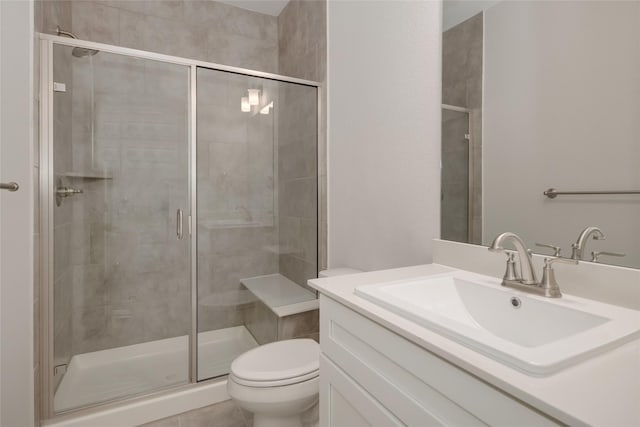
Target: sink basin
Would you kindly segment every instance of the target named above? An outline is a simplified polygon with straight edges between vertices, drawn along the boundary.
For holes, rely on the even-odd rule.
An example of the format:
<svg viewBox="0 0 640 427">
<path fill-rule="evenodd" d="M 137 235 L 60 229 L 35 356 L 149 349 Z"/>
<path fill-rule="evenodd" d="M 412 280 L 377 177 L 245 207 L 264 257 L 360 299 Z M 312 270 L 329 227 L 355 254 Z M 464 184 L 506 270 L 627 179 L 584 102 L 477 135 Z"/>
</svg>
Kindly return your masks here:
<svg viewBox="0 0 640 427">
<path fill-rule="evenodd" d="M 534 376 L 546 376 L 636 338 L 640 335 L 640 312 L 568 295 L 558 299 L 551 299 L 524 293 L 501 286 L 499 279 L 463 271 L 448 273 L 407 280 L 360 286 L 354 291 L 357 295 L 410 320 L 507 365 Z"/>
</svg>

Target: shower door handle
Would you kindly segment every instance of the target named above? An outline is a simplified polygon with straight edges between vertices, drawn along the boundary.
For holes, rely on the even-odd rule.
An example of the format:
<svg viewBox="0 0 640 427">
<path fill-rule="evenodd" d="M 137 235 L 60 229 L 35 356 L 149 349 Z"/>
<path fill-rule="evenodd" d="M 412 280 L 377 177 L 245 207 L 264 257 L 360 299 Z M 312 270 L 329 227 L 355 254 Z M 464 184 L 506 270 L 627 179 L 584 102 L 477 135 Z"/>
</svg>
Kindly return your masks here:
<svg viewBox="0 0 640 427">
<path fill-rule="evenodd" d="M 177 209 L 177 215 L 176 230 L 177 238 L 178 240 L 182 240 L 183 236 L 183 213 L 182 209 Z"/>
</svg>

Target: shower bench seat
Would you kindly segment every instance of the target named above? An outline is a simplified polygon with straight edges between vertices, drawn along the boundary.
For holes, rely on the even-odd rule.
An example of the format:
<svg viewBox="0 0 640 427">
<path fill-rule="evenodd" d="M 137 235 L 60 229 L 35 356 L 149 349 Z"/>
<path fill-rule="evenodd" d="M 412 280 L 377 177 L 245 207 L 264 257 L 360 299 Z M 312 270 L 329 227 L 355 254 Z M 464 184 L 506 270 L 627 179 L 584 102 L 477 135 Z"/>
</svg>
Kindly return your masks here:
<svg viewBox="0 0 640 427">
<path fill-rule="evenodd" d="M 318 340 L 319 320 L 319 303 L 315 293 L 301 286 L 280 274 L 273 274 L 263 276 L 241 279 L 241 283 L 255 296 L 256 300 L 252 308 L 245 313 L 245 325 L 259 344 L 265 344 L 273 341 L 296 338 L 310 338 Z"/>
<path fill-rule="evenodd" d="M 281 274 L 277 273 L 268 275 L 254 277 L 239 280 L 243 285 L 261 301 L 278 317 L 283 317 L 318 309 L 319 303 L 315 293 L 294 282 Z"/>
</svg>

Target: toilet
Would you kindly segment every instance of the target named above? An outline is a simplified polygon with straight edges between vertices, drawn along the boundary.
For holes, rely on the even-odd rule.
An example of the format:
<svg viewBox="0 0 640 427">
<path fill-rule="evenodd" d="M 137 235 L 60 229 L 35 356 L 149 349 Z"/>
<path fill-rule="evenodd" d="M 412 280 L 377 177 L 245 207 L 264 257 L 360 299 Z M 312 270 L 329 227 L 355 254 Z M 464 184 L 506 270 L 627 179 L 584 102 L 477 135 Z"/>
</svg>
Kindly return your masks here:
<svg viewBox="0 0 640 427">
<path fill-rule="evenodd" d="M 255 427 L 312 427 L 318 425 L 317 416 L 313 409 L 317 406 L 319 390 L 319 362 L 320 348 L 317 342 L 311 339 L 291 339 L 266 344 L 250 350 L 237 357 L 232 363 L 227 383 L 227 390 L 232 399 L 242 408 L 253 413 Z M 328 277 L 359 273 L 360 270 L 342 268 L 321 271 L 318 277 Z"/>
<path fill-rule="evenodd" d="M 240 407 L 254 414 L 254 427 L 302 427 L 302 413 L 313 407 L 318 402 L 319 382 L 319 344 L 311 339 L 293 339 L 274 342 L 254 348 L 236 358 L 232 363 L 227 385 L 228 393 Z"/>
</svg>

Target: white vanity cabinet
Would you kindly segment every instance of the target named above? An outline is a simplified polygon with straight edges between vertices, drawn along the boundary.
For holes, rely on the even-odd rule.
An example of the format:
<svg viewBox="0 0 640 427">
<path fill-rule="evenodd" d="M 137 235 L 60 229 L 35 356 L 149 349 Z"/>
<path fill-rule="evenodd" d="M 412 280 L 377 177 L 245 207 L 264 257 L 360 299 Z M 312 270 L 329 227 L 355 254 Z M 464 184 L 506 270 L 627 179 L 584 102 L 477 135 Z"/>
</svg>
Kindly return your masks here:
<svg viewBox="0 0 640 427">
<path fill-rule="evenodd" d="M 321 427 L 398 426 L 459 426 L 468 427 L 485 425 L 513 427 L 561 425 L 562 424 L 393 332 L 326 296 L 321 294 L 320 303 L 321 308 L 320 421 Z"/>
</svg>

